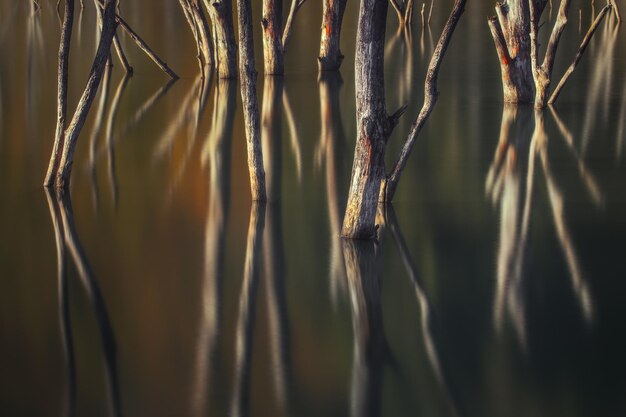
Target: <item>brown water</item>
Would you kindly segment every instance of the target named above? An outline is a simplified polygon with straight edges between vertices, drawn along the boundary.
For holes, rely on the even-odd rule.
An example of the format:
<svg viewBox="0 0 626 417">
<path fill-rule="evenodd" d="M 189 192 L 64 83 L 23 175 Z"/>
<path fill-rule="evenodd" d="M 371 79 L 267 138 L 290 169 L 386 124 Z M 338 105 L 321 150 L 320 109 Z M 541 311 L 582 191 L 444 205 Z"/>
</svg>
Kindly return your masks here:
<svg viewBox="0 0 626 417">
<path fill-rule="evenodd" d="M 355 134 L 353 60 L 357 2 L 349 2 L 343 33 L 344 65 L 340 77 L 316 78 L 320 4 L 311 0 L 302 8 L 288 54 L 285 80 L 259 78 L 260 105 L 267 128 L 262 142 L 272 201 L 266 208 L 250 206 L 240 95 L 236 82 L 210 83 L 204 109 L 200 102 L 192 38 L 175 1 L 122 1 L 122 14 L 183 78 L 173 85 L 125 39 L 124 43 L 136 75 L 124 81 L 118 64 L 113 68 L 106 99 L 99 95 L 79 142 L 70 198 L 48 197 L 41 187 L 52 144 L 55 119 L 56 69 L 59 23 L 51 1 L 43 0 L 44 8 L 33 16 L 29 1 L 0 3 L 0 266 L 0 414 L 4 416 L 105 415 L 198 416 L 202 415 L 305 416 L 617 416 L 626 414 L 623 320 L 626 267 L 626 166 L 623 148 L 626 113 L 625 33 L 603 24 L 554 111 L 536 116 L 531 108 L 503 109 L 496 57 L 485 20 L 493 5 L 471 1 L 445 60 L 440 80 L 441 98 L 419 141 L 397 193 L 394 207 L 385 214 L 379 243 L 348 244 L 337 238 L 350 173 Z M 390 163 L 419 108 L 424 69 L 450 4 L 436 2 L 430 31 L 421 34 L 418 17 L 412 45 L 392 40 L 397 22 L 390 9 L 386 82 L 390 111 L 409 101 L 409 110 L 394 133 Z M 83 16 L 77 13 L 70 72 L 70 109 L 77 103 L 96 46 L 94 11 L 89 0 Z M 588 25 L 590 6 L 575 2 L 554 73 L 561 74 L 577 48 L 579 7 Z M 65 248 L 66 274 L 57 275 L 57 248 Z"/>
</svg>

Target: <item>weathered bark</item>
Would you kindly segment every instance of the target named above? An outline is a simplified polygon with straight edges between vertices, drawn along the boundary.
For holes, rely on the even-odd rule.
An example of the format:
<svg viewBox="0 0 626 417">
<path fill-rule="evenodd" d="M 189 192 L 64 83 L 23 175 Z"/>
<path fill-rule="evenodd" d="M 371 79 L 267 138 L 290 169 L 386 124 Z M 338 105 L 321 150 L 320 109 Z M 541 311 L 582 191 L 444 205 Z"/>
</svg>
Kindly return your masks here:
<svg viewBox="0 0 626 417">
<path fill-rule="evenodd" d="M 213 41 L 210 34 L 210 29 L 199 0 L 178 0 L 183 10 L 186 19 L 196 42 L 197 52 L 197 57 L 199 64 L 200 73 L 203 78 L 213 65 L 214 61 Z"/>
<path fill-rule="evenodd" d="M 562 89 L 575 69 L 582 56 L 585 51 L 588 44 L 603 18 L 604 18 L 611 8 L 611 4 L 607 4 L 601 11 L 595 19 L 589 29 L 585 36 L 573 61 L 566 71 L 551 96 L 548 103 L 553 105 L 556 101 Z"/>
<path fill-rule="evenodd" d="M 359 14 L 359 25 L 357 34 L 356 63 L 357 116 L 358 134 L 347 206 L 343 224 L 342 236 L 350 238 L 374 238 L 376 210 L 379 201 L 391 201 L 400 177 L 416 139 L 435 105 L 437 94 L 437 81 L 439 69 L 453 33 L 464 9 L 466 0 L 457 0 L 445 25 L 430 62 L 425 81 L 424 105 L 413 125 L 399 157 L 389 175 L 385 176 L 384 157 L 386 143 L 391 131 L 407 107 L 402 107 L 389 117 L 385 111 L 383 70 L 385 22 L 387 6 L 385 1 L 370 0 L 362 2 Z"/>
<path fill-rule="evenodd" d="M 71 122 L 65 131 L 62 136 L 62 143 L 55 143 L 56 150 L 63 148 L 56 172 L 51 175 L 56 175 L 55 187 L 64 188 L 69 185 L 69 180 L 73 163 L 73 156 L 78 137 L 84 125 L 87 115 L 95 97 L 103 74 L 106 63 L 109 58 L 112 41 L 116 30 L 115 12 L 114 8 L 115 4 L 112 0 L 106 0 L 104 4 L 102 33 L 94 61 L 86 87 L 80 100 Z M 51 186 L 51 179 L 46 178 L 45 185 Z M 53 153 L 51 160 L 55 158 L 56 153 Z"/>
<path fill-rule="evenodd" d="M 536 90 L 535 99 L 535 107 L 542 108 L 547 104 L 549 90 L 554 62 L 560 38 L 567 22 L 568 13 L 571 0 L 561 0 L 557 19 L 553 28 L 545 54 L 543 63 L 539 67 L 538 60 L 538 51 L 539 47 L 537 37 L 538 26 L 541 13 L 537 14 L 535 3 L 529 0 L 531 27 L 531 65 Z"/>
<path fill-rule="evenodd" d="M 72 31 L 73 27 L 74 4 L 74 0 L 66 0 L 65 4 L 64 19 L 58 55 L 57 115 L 57 121 L 55 133 L 55 138 L 52 153 L 48 168 L 44 181 L 44 186 L 48 187 L 52 185 L 54 176 L 58 168 L 64 141 L 67 115 L 67 98 L 69 57 Z"/>
<path fill-rule="evenodd" d="M 237 78 L 237 46 L 235 42 L 235 36 L 233 20 L 232 4 L 231 0 L 203 0 L 210 17 L 213 25 L 215 58 L 218 78 L 225 79 L 232 79 Z"/>
<path fill-rule="evenodd" d="M 504 100 L 508 103 L 532 103 L 534 94 L 534 88 L 530 57 L 530 20 L 528 0 L 509 0 L 504 3 L 497 3 L 495 7 L 496 16 L 490 17 L 488 21 L 492 36 L 494 40 L 500 63 Z"/>
<path fill-rule="evenodd" d="M 392 121 L 386 112 L 384 86 L 384 43 L 387 9 L 387 0 L 363 0 L 360 5 L 355 62 L 356 108 L 358 132 L 348 200 L 343 225 L 342 236 L 352 238 L 373 238 L 375 231 L 375 219 L 381 183 L 385 176 L 384 158 L 386 143 L 393 127 Z"/>
<path fill-rule="evenodd" d="M 339 69 L 344 57 L 340 49 L 340 35 L 343 17 L 346 8 L 347 0 L 323 0 L 323 12 L 321 36 L 320 47 L 320 51 L 318 59 L 318 66 L 320 71 L 334 71 Z"/>
<path fill-rule="evenodd" d="M 250 0 L 237 0 L 239 39 L 239 70 L 246 135 L 247 156 L 250 179 L 251 191 L 253 201 L 266 201 L 265 175 L 260 140 L 260 129 L 258 105 L 256 90 L 256 75 L 253 44 L 251 9 Z"/>
<path fill-rule="evenodd" d="M 424 99 L 424 103 L 417 117 L 413 123 L 411 129 L 399 156 L 385 182 L 381 188 L 381 201 L 391 202 L 395 193 L 400 178 L 413 147 L 423 127 L 433 110 L 438 97 L 437 84 L 439 70 L 457 24 L 464 10 L 466 0 L 456 0 L 436 46 L 430 61 L 425 80 Z"/>
<path fill-rule="evenodd" d="M 282 0 L 263 0 L 262 19 L 263 46 L 264 66 L 265 74 L 270 75 L 282 75 L 284 72 L 284 59 L 282 47 Z"/>
</svg>

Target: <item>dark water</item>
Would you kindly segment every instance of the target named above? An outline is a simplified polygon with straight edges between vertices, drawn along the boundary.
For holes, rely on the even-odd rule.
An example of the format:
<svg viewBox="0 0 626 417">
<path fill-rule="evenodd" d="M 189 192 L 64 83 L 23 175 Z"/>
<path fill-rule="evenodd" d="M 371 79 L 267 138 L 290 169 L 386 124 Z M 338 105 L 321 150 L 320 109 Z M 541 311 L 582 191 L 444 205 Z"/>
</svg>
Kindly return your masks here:
<svg viewBox="0 0 626 417">
<path fill-rule="evenodd" d="M 0 185 L 0 414 L 8 416 L 80 415 L 429 416 L 626 416 L 624 338 L 626 275 L 626 166 L 623 152 L 626 99 L 624 32 L 603 24 L 554 112 L 503 108 L 496 57 L 485 20 L 493 5 L 471 1 L 446 58 L 440 80 L 441 98 L 415 150 L 392 207 L 380 215 L 379 243 L 347 243 L 337 239 L 349 179 L 355 134 L 353 55 L 357 3 L 350 2 L 344 26 L 342 78 L 330 75 L 318 80 L 316 66 L 320 5 L 313 1 L 303 7 L 288 53 L 285 79 L 258 79 L 264 129 L 263 146 L 272 202 L 265 207 L 250 206 L 240 95 L 236 82 L 210 82 L 204 106 L 196 73 L 193 43 L 176 1 L 122 1 L 122 13 L 184 79 L 168 86 L 164 77 L 126 40 L 124 44 L 137 74 L 128 81 L 121 77 L 119 65 L 113 67 L 106 99 L 99 95 L 79 142 L 70 197 L 47 196 L 41 186 L 51 148 L 55 121 L 56 65 L 59 25 L 50 1 L 34 17 L 28 1 L 0 3 Z M 436 2 L 430 31 L 422 36 L 418 17 L 412 44 L 394 38 L 396 21 L 390 8 L 386 83 L 390 111 L 409 101 L 409 111 L 396 129 L 389 152 L 390 164 L 419 107 L 424 71 L 449 5 Z M 80 94 L 95 48 L 93 8 L 88 0 L 84 15 L 77 14 L 71 61 L 70 110 Z M 579 7 L 587 26 L 591 7 L 575 2 L 554 73 L 561 74 L 577 48 Z M 57 249 L 64 260 L 65 273 L 58 274 Z"/>
</svg>

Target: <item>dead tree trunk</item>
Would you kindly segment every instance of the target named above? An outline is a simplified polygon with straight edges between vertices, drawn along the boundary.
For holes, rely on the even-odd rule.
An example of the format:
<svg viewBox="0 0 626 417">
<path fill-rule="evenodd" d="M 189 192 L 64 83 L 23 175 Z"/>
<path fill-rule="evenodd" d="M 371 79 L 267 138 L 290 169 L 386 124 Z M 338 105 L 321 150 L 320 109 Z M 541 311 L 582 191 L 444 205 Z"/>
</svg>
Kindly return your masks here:
<svg viewBox="0 0 626 417">
<path fill-rule="evenodd" d="M 534 90 L 530 56 L 530 18 L 528 0 L 508 0 L 504 3 L 497 3 L 495 7 L 496 16 L 490 17 L 488 21 L 500 62 L 504 99 L 508 103 L 529 103 L 533 102 Z"/>
<path fill-rule="evenodd" d="M 424 104 L 412 126 L 398 159 L 389 175 L 385 176 L 384 156 L 387 140 L 392 130 L 405 110 L 405 105 L 389 117 L 386 112 L 384 101 L 384 88 L 383 71 L 385 23 L 387 6 L 384 0 L 363 0 L 360 7 L 355 66 L 356 73 L 355 78 L 357 94 L 357 115 L 358 133 L 347 206 L 341 236 L 349 238 L 374 238 L 376 212 L 379 201 L 391 201 L 400 178 L 412 149 L 422 128 L 433 109 L 438 95 L 437 86 L 438 73 L 444 56 L 454 31 L 464 9 L 466 0 L 456 0 L 433 54 L 428 69 L 425 82 Z"/>
<path fill-rule="evenodd" d="M 263 0 L 262 22 L 263 30 L 263 44 L 264 64 L 265 74 L 272 75 L 280 75 L 284 73 L 284 61 L 282 47 L 282 0 Z"/>
<path fill-rule="evenodd" d="M 103 22 L 100 40 L 85 90 L 79 101 L 77 108 L 69 125 L 60 137 L 56 138 L 50 165 L 57 167 L 56 171 L 47 176 L 44 185 L 52 186 L 52 176 L 56 174 L 56 188 L 68 188 L 73 162 L 73 156 L 78 137 L 87 117 L 89 111 L 97 92 L 110 52 L 117 25 L 115 18 L 115 2 L 111 0 L 105 0 L 102 17 Z M 59 89 L 66 91 L 59 94 L 59 98 L 67 93 L 67 76 L 65 76 L 65 83 L 61 82 L 63 76 L 59 75 Z M 62 71 L 65 64 L 60 64 L 59 70 Z M 66 43 L 69 52 L 69 36 Z M 58 106 L 66 106 L 59 101 Z M 58 153 L 62 149 L 60 157 Z M 66 55 L 65 60 L 69 59 Z"/>
<path fill-rule="evenodd" d="M 57 109 L 57 123 L 55 133 L 55 139 L 49 166 L 44 181 L 44 186 L 51 186 L 59 164 L 61 150 L 63 145 L 67 115 L 67 93 L 68 75 L 69 55 L 73 25 L 74 5 L 74 0 L 66 0 L 65 4 L 64 19 L 58 55 L 58 64 Z"/>
<path fill-rule="evenodd" d="M 196 42 L 197 50 L 197 56 L 201 75 L 204 79 L 207 71 L 213 66 L 213 44 L 208 23 L 198 0 L 179 0 L 186 19 Z"/>
<path fill-rule="evenodd" d="M 389 0 L 396 12 L 398 19 L 400 27 L 411 27 L 413 22 L 413 16 L 414 0 Z"/>
<path fill-rule="evenodd" d="M 342 21 L 346 6 L 347 0 L 323 0 L 323 15 L 320 48 L 320 53 L 318 59 L 318 66 L 320 71 L 334 71 L 339 69 L 344 57 L 340 49 L 340 36 Z"/>
<path fill-rule="evenodd" d="M 381 183 L 385 176 L 384 158 L 386 144 L 394 124 L 386 112 L 384 86 L 384 45 L 387 9 L 387 0 L 362 0 L 360 5 L 355 62 L 356 106 L 358 132 L 349 194 L 343 226 L 342 236 L 353 238 L 373 238 L 375 231 L 375 219 Z"/>
<path fill-rule="evenodd" d="M 239 39 L 239 70 L 246 135 L 247 156 L 250 179 L 251 191 L 253 201 L 266 201 L 265 175 L 260 139 L 260 128 L 258 104 L 256 89 L 256 75 L 254 55 L 251 10 L 250 0 L 237 0 Z"/>
<path fill-rule="evenodd" d="M 231 0 L 217 0 L 211 1 L 207 0 L 203 0 L 213 24 L 215 58 L 218 78 L 225 79 L 232 79 L 237 78 L 237 46 L 235 42 L 235 35 L 232 11 L 232 4 Z"/>
<path fill-rule="evenodd" d="M 282 75 L 284 72 L 284 56 L 291 34 L 295 17 L 297 13 L 306 0 L 292 0 L 292 4 L 290 8 L 289 14 L 283 29 L 282 0 L 263 0 L 262 22 L 264 65 L 264 71 L 266 75 Z"/>
</svg>

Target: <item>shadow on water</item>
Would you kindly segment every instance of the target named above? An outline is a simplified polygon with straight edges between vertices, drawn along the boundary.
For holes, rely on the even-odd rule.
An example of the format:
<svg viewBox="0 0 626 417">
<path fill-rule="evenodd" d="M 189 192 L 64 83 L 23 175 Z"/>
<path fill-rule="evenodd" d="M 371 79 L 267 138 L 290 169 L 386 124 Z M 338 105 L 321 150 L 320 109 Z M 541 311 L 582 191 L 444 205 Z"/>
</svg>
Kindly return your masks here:
<svg viewBox="0 0 626 417">
<path fill-rule="evenodd" d="M 104 360 L 104 368 L 109 400 L 110 413 L 114 416 L 121 416 L 121 410 L 117 369 L 117 351 L 114 334 L 104 299 L 97 281 L 94 277 L 86 255 L 81 245 L 74 221 L 70 195 L 66 192 L 60 191 L 55 193 L 47 188 L 46 195 L 55 236 L 57 259 L 57 269 L 59 308 L 59 322 L 64 352 L 66 357 L 68 373 L 68 393 L 65 407 L 67 415 L 74 415 L 76 384 L 76 369 L 75 350 L 73 344 L 73 335 L 69 305 L 67 259 L 71 258 L 87 297 L 94 312 L 100 335 Z"/>
<path fill-rule="evenodd" d="M 564 256 L 573 290 L 585 321 L 589 324 L 593 323 L 594 311 L 590 289 L 579 261 L 573 240 L 566 221 L 564 196 L 553 175 L 548 152 L 549 139 L 545 129 L 545 113 L 527 108 L 505 106 L 503 111 L 500 137 L 486 181 L 487 194 L 494 204 L 498 204 L 500 213 L 500 228 L 497 258 L 496 291 L 494 296 L 493 315 L 496 329 L 500 332 L 504 325 L 505 315 L 509 316 L 519 341 L 525 351 L 528 347 L 527 311 L 529 278 L 529 237 L 532 221 L 534 183 L 540 171 L 535 166 L 539 164 L 546 187 L 548 200 L 557 239 Z M 603 198 L 593 177 L 573 145 L 572 135 L 552 108 L 553 118 L 577 166 L 582 184 L 587 190 L 591 200 L 598 206 L 602 205 Z M 535 127 L 531 131 L 533 117 Z"/>
</svg>

